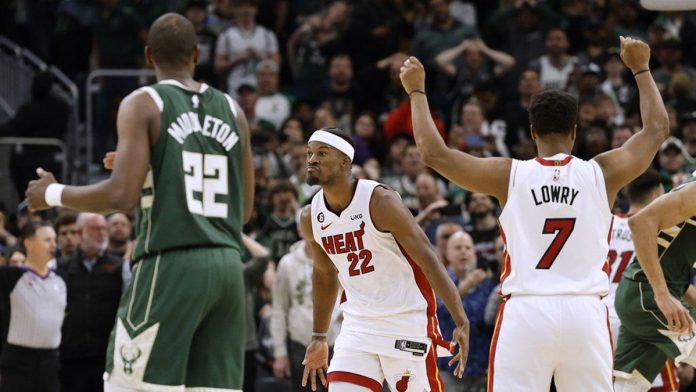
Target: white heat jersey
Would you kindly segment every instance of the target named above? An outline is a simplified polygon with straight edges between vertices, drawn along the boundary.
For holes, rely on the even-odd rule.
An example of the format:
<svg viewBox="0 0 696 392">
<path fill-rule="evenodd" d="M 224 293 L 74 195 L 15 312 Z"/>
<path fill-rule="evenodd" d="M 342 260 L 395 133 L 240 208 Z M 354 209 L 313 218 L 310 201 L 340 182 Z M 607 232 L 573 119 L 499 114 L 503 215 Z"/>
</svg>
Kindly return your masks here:
<svg viewBox="0 0 696 392">
<path fill-rule="evenodd" d="M 434 293 L 420 268 L 414 263 L 400 246 L 391 233 L 378 231 L 373 224 L 369 207 L 373 190 L 382 184 L 367 180 L 358 180 L 352 200 L 347 208 L 338 216 L 328 208 L 321 190 L 314 197 L 311 205 L 312 227 L 315 241 L 322 247 L 337 269 L 339 279 L 344 291 L 340 305 L 345 317 L 340 332 L 348 331 L 395 337 L 429 337 L 437 341 L 440 337 L 436 316 L 436 305 Z"/>
<path fill-rule="evenodd" d="M 609 290 L 607 258 L 608 250 L 608 237 L 612 220 L 608 202 L 602 170 L 594 160 L 587 161 L 565 154 L 558 154 L 550 158 L 538 158 L 526 161 L 512 160 L 507 203 L 499 219 L 507 252 L 501 274 L 501 294 L 506 295 L 553 295 L 576 294 L 606 295 Z"/>
<path fill-rule="evenodd" d="M 634 254 L 635 250 L 630 229 L 628 225 L 628 217 L 615 216 L 611 232 L 608 256 L 608 262 L 611 269 L 610 276 L 610 287 L 609 294 L 604 300 L 612 312 L 614 308 L 614 298 L 617 287 L 622 278 L 623 273 L 627 266 L 635 260 Z"/>
</svg>

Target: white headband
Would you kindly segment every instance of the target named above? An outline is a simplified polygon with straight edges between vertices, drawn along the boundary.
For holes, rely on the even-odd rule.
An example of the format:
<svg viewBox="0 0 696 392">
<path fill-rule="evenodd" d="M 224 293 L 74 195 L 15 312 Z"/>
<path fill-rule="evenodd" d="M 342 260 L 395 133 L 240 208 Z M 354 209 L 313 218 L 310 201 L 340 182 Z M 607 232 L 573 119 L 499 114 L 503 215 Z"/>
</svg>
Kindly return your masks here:
<svg viewBox="0 0 696 392">
<path fill-rule="evenodd" d="M 336 135 L 326 131 L 320 130 L 316 130 L 309 139 L 309 143 L 315 141 L 324 143 L 329 145 L 337 149 L 347 155 L 352 162 L 354 155 L 354 148 L 347 141 L 340 137 Z"/>
</svg>

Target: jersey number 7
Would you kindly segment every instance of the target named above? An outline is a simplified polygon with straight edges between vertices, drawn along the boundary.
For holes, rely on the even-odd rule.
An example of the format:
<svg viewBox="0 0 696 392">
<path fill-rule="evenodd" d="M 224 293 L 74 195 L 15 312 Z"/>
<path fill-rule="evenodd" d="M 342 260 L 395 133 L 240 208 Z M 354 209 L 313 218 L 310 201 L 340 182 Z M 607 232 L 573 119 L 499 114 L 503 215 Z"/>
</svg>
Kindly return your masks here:
<svg viewBox="0 0 696 392">
<path fill-rule="evenodd" d="M 536 269 L 549 269 L 555 261 L 574 229 L 576 218 L 548 218 L 545 222 L 542 234 L 556 234 L 556 236 L 551 243 L 549 247 L 541 258 L 536 267 Z"/>
</svg>

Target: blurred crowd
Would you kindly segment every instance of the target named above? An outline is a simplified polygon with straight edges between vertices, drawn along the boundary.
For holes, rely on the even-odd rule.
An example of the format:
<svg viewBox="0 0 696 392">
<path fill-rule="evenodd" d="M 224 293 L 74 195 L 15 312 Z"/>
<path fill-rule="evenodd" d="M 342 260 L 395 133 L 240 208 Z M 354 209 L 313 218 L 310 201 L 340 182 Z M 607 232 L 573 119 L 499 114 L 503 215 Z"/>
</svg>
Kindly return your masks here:
<svg viewBox="0 0 696 392">
<path fill-rule="evenodd" d="M 471 325 L 471 349 L 463 382 L 442 373 L 449 391 L 484 391 L 490 341 L 497 305 L 497 285 L 503 250 L 497 220 L 500 209 L 495 199 L 456 187 L 429 171 L 413 143 L 410 106 L 399 79 L 400 65 L 413 54 L 426 66 L 426 89 L 437 128 L 449 146 L 479 156 L 503 156 L 529 160 L 537 155 L 529 133 L 528 109 L 532 95 L 545 89 L 562 89 L 579 98 L 579 112 L 575 155 L 586 160 L 622 144 L 641 128 L 637 90 L 630 71 L 622 64 L 618 48 L 620 35 L 643 39 L 652 49 L 651 68 L 670 116 L 671 136 L 663 143 L 654 162 L 666 191 L 682 183 L 696 167 L 696 12 L 653 13 L 642 9 L 637 0 L 292 0 L 100 0 L 12 1 L 0 5 L 0 31 L 59 67 L 80 86 L 92 69 L 144 69 L 142 52 L 149 24 L 162 12 L 179 11 L 195 25 L 202 53 L 195 78 L 225 91 L 238 100 L 250 122 L 256 174 L 255 215 L 245 227 L 250 326 L 245 390 L 299 390 L 300 363 L 311 332 L 311 254 L 297 228 L 297 212 L 318 189 L 305 183 L 306 140 L 315 128 L 337 126 L 351 133 L 357 145 L 352 175 L 384 182 L 395 189 L 421 225 L 459 288 Z M 113 294 L 126 282 L 133 223 L 130 214 L 75 216 L 68 211 L 54 212 L 47 218 L 54 219 L 58 239 L 57 266 L 64 274 L 85 273 L 97 282 L 98 271 L 72 259 L 108 258 L 103 263 L 120 266 L 111 270 Z M 99 83 L 95 156 L 115 148 L 114 116 L 119 100 L 140 83 L 105 78 Z M 7 206 L 0 216 L 0 248 L 3 263 L 22 263 L 21 226 L 35 217 L 22 208 Z M 454 324 L 442 304 L 437 312 L 444 337 L 449 338 Z M 0 135 L 27 135 L 16 118 L 0 127 Z M 111 299 L 90 297 L 97 312 L 116 311 Z M 65 321 L 64 344 L 71 344 L 69 328 L 87 328 L 82 322 Z M 104 356 L 79 347 L 63 350 L 73 356 Z M 682 390 L 689 390 L 694 371 L 682 370 Z M 625 197 L 619 197 L 613 212 L 623 214 L 629 208 Z M 75 294 L 68 279 L 68 319 Z M 336 313 L 336 329 L 342 316 Z"/>
</svg>

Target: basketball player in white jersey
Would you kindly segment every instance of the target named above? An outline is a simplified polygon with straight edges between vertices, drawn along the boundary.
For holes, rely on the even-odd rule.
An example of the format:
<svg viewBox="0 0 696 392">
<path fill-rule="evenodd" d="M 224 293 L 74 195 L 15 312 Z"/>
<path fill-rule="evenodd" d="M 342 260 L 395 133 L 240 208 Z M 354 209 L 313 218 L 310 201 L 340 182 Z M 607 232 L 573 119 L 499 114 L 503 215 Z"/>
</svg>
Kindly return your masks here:
<svg viewBox="0 0 696 392">
<path fill-rule="evenodd" d="M 533 96 L 530 108 L 531 137 L 535 142 L 540 157 L 526 161 L 503 158 L 479 158 L 447 147 L 434 126 L 424 91 L 425 75 L 421 63 L 413 57 L 405 61 L 401 71 L 402 83 L 411 100 L 413 128 L 417 146 L 427 164 L 458 185 L 470 191 L 485 193 L 496 197 L 503 208 L 499 221 L 507 252 L 501 274 L 501 294 L 506 298 L 500 305 L 490 352 L 488 392 L 547 392 L 553 376 L 557 389 L 563 392 L 612 391 L 612 350 L 606 305 L 600 300 L 609 290 L 607 258 L 612 206 L 618 191 L 647 169 L 669 130 L 667 113 L 649 69 L 650 48 L 642 42 L 621 36 L 621 58 L 634 75 L 639 91 L 643 130 L 637 133 L 621 147 L 601 154 L 588 162 L 570 155 L 576 138 L 577 99 L 561 91 L 545 91 Z"/>
<path fill-rule="evenodd" d="M 301 228 L 311 235 L 307 242 L 313 249 L 314 268 L 313 283 L 314 321 L 313 339 L 306 351 L 303 385 L 309 380 L 315 391 L 317 374 L 324 386 L 328 380 L 331 392 L 382 391 L 382 382 L 387 381 L 392 391 L 442 391 L 442 382 L 437 372 L 437 346 L 441 346 L 447 355 L 459 344 L 459 352 L 450 362 L 459 362 L 454 375 L 462 377 L 468 351 L 469 324 L 457 291 L 427 238 L 396 192 L 377 182 L 354 179 L 350 174 L 355 145 L 349 136 L 337 128 L 325 128 L 315 132 L 308 141 L 307 183 L 320 185 L 322 189 L 315 195 L 310 206 L 301 212 Z M 344 290 L 340 303 L 344 318 L 326 379 L 323 373 L 328 367 L 328 350 L 326 335 L 340 282 Z M 437 323 L 435 293 L 443 300 L 457 325 L 451 345 L 442 339 Z"/>
<path fill-rule="evenodd" d="M 635 261 L 635 249 L 630 229 L 628 225 L 628 218 L 634 215 L 664 193 L 664 189 L 661 183 L 659 175 L 654 169 L 648 169 L 625 188 L 625 193 L 630 204 L 629 210 L 625 216 L 615 216 L 612 226 L 608 260 L 611 271 L 609 276 L 610 282 L 609 294 L 602 299 L 609 310 L 609 315 L 612 338 L 612 342 L 617 342 L 621 323 L 614 306 L 615 292 L 627 266 Z M 653 382 L 651 392 L 668 392 L 679 391 L 679 381 L 675 366 L 671 359 L 667 359 L 665 366 Z"/>
</svg>

